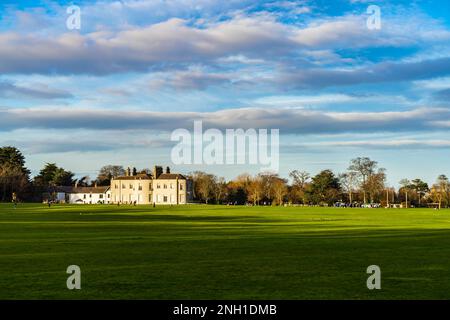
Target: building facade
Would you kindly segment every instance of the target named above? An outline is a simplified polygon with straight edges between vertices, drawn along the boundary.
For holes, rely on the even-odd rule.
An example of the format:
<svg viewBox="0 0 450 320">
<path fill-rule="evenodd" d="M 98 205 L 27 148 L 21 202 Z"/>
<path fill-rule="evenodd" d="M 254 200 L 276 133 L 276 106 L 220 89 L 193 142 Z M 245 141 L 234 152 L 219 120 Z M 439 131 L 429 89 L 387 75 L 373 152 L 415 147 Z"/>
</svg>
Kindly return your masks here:
<svg viewBox="0 0 450 320">
<path fill-rule="evenodd" d="M 163 173 L 162 167 L 156 166 L 153 170 L 153 174 L 143 173 L 133 174 L 129 168 L 125 176 L 113 178 L 111 181 L 111 202 L 123 204 L 166 204 L 171 205 L 186 204 L 192 201 L 193 197 L 193 188 L 191 180 L 180 174 L 171 174 L 169 168 L 166 169 L 166 173 Z"/>
<path fill-rule="evenodd" d="M 149 204 L 153 203 L 152 190 L 152 176 L 145 173 L 135 175 L 129 175 L 113 178 L 111 181 L 111 195 L 112 203 L 133 204 L 131 203 L 142 204 Z"/>
<path fill-rule="evenodd" d="M 111 194 L 110 187 L 106 186 L 107 187 L 102 186 L 98 187 L 79 187 L 73 188 L 73 190 L 66 194 L 66 203 L 77 204 L 107 204 L 111 203 Z"/>
<path fill-rule="evenodd" d="M 74 204 L 107 204 L 111 203 L 111 192 L 109 186 L 80 187 L 76 186 L 75 187 L 69 186 L 61 186 L 53 189 L 43 195 L 44 202 L 53 201 L 51 202 Z"/>
</svg>

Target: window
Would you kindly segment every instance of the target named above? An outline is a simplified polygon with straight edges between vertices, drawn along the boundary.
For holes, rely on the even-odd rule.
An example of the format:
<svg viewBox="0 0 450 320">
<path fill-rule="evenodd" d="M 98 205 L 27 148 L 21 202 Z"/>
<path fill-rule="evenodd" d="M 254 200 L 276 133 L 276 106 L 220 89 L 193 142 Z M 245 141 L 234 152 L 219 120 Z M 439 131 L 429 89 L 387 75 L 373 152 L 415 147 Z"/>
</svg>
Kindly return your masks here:
<svg viewBox="0 0 450 320">
<path fill-rule="evenodd" d="M 83 197 L 83 199 L 86 199 L 86 194 L 84 194 Z"/>
<path fill-rule="evenodd" d="M 152 200 L 152 196 L 153 195 L 149 194 L 149 200 L 148 200 L 151 204 Z"/>
<path fill-rule="evenodd" d="M 100 194 L 99 197 L 101 199 L 103 199 L 103 194 Z"/>
<path fill-rule="evenodd" d="M 131 183 L 129 186 L 130 189 L 133 189 L 133 185 Z"/>
<path fill-rule="evenodd" d="M 89 198 L 92 198 L 92 194 L 89 194 Z"/>
<path fill-rule="evenodd" d="M 180 184 L 180 190 L 183 190 L 183 186 L 184 185 Z"/>
<path fill-rule="evenodd" d="M 122 184 L 122 189 L 125 189 L 126 188 L 125 184 Z"/>
<path fill-rule="evenodd" d="M 149 190 L 153 190 L 152 185 L 152 183 L 150 183 L 149 186 Z"/>
<path fill-rule="evenodd" d="M 118 185 L 116 183 L 115 185 L 115 189 L 118 189 Z"/>
<path fill-rule="evenodd" d="M 160 184 L 158 183 L 157 185 L 157 189 L 160 189 Z"/>
<path fill-rule="evenodd" d="M 167 189 L 167 184 L 164 184 L 164 189 Z"/>
<path fill-rule="evenodd" d="M 163 198 L 163 202 L 167 202 L 167 196 L 164 196 Z"/>
<path fill-rule="evenodd" d="M 142 186 L 140 184 L 138 187 L 138 190 L 142 191 L 140 190 L 142 190 Z"/>
</svg>

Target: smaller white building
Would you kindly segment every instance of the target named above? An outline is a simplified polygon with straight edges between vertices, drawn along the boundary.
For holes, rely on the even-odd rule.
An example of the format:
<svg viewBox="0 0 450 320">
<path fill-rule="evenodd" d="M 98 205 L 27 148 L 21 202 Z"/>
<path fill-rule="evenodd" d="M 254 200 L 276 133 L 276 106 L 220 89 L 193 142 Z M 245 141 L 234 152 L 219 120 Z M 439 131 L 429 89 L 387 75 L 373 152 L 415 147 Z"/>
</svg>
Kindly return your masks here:
<svg viewBox="0 0 450 320">
<path fill-rule="evenodd" d="M 107 204 L 111 203 L 111 192 L 109 186 L 98 186 L 93 187 L 56 187 L 55 194 L 55 200 L 60 203 L 79 204 Z"/>
</svg>

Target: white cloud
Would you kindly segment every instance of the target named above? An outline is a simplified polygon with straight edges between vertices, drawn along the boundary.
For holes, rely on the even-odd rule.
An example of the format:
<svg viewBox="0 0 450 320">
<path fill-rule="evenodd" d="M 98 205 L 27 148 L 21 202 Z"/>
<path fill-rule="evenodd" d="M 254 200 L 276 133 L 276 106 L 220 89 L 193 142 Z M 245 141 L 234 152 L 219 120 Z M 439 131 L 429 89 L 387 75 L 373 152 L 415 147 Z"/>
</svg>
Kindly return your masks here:
<svg viewBox="0 0 450 320">
<path fill-rule="evenodd" d="M 311 58 L 314 63 L 329 63 L 333 61 L 352 62 L 352 60 L 341 59 L 333 50 L 347 47 L 352 48 L 408 45 L 436 41 L 449 41 L 450 33 L 438 23 L 429 23 L 417 31 L 416 22 L 409 22 L 403 16 L 401 20 L 391 19 L 385 22 L 386 27 L 376 34 L 368 32 L 365 26 L 365 17 L 352 15 L 316 20 L 304 27 L 281 23 L 271 14 L 234 14 L 232 18 L 218 21 L 206 20 L 200 25 L 195 25 L 189 20 L 173 18 L 146 26 L 130 26 L 117 30 L 102 27 L 84 34 L 68 32 L 61 34 L 0 32 L 0 73 L 28 73 L 105 74 L 135 71 L 143 72 L 156 69 L 184 68 L 188 64 L 214 64 L 224 59 L 233 59 L 245 63 L 256 61 L 281 61 L 288 57 L 301 57 L 306 61 Z M 297 63 L 301 63 L 301 59 L 297 59 Z"/>
<path fill-rule="evenodd" d="M 434 148 L 432 149 L 440 148 L 444 148 L 446 149 L 450 147 L 450 140 L 430 140 L 408 139 L 396 139 L 388 140 L 385 139 L 381 140 L 374 140 L 352 141 L 343 141 L 321 142 L 304 143 L 295 145 L 298 148 L 317 148 L 321 149 L 326 148 L 350 148 L 373 149 L 411 149 L 416 150 Z M 290 147 L 294 147 L 291 144 Z"/>
<path fill-rule="evenodd" d="M 440 108 L 422 108 L 405 111 L 373 112 L 327 112 L 310 110 L 286 108 L 274 109 L 251 108 L 229 109 L 212 112 L 166 112 L 68 109 L 44 109 L 0 109 L 0 127 L 2 131 L 9 131 L 22 128 L 47 129 L 63 129 L 116 130 L 150 130 L 167 132 L 179 128 L 192 128 L 194 120 L 202 120 L 205 127 L 210 127 L 222 129 L 231 128 L 277 128 L 282 133 L 313 134 L 356 132 L 409 132 L 441 130 L 447 127 L 438 121 L 450 117 L 450 109 Z"/>
<path fill-rule="evenodd" d="M 251 103 L 258 105 L 272 107 L 311 107 L 325 105 L 329 105 L 334 106 L 338 104 L 355 104 L 359 105 L 364 103 L 373 102 L 384 103 L 392 105 L 398 103 L 404 105 L 408 105 L 412 103 L 406 98 L 400 95 L 389 95 L 367 94 L 355 94 L 353 95 L 341 93 L 329 93 L 327 94 L 305 95 L 266 96 L 268 97 L 263 97 L 252 100 Z"/>
</svg>

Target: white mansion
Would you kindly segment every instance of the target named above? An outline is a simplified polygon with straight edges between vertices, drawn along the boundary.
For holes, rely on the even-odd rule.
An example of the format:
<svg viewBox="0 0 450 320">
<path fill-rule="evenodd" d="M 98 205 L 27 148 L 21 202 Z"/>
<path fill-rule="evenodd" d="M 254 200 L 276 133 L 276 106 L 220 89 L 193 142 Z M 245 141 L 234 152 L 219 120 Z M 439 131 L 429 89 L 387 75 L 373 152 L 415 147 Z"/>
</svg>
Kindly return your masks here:
<svg viewBox="0 0 450 320">
<path fill-rule="evenodd" d="M 186 204 L 192 201 L 193 197 L 193 186 L 191 180 L 180 174 L 171 174 L 168 166 L 164 174 L 161 166 L 155 166 L 152 173 L 141 173 L 135 174 L 128 168 L 125 176 L 114 177 L 111 181 L 111 185 L 104 187 L 77 187 L 56 187 L 54 198 L 57 202 L 66 203 L 91 204 L 103 203 L 104 204 L 166 204 L 171 205 Z"/>
</svg>

